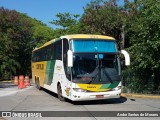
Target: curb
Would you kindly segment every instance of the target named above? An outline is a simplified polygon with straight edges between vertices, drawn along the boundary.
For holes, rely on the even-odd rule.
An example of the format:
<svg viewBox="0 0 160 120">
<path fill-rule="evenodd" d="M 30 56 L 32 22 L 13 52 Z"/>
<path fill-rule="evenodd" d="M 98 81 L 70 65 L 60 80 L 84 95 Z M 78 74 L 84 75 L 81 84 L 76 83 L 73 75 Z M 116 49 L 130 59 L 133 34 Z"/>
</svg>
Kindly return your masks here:
<svg viewBox="0 0 160 120">
<path fill-rule="evenodd" d="M 14 83 L 14 80 L 3 80 L 1 81 L 0 82 L 1 83 Z"/>
<path fill-rule="evenodd" d="M 151 95 L 137 94 L 133 94 L 125 93 L 121 93 L 121 96 L 124 97 L 128 97 L 141 98 L 145 98 L 156 99 L 160 99 L 160 95 Z"/>
</svg>

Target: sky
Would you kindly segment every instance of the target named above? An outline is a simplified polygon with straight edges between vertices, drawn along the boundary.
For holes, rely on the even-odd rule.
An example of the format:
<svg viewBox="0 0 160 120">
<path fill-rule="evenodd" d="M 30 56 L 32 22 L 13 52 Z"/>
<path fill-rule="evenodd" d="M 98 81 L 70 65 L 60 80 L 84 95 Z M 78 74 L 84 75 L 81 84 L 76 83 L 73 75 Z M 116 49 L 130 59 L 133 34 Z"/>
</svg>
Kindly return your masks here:
<svg viewBox="0 0 160 120">
<path fill-rule="evenodd" d="M 54 19 L 56 19 L 56 15 L 57 13 L 61 13 L 68 12 L 72 14 L 78 14 L 82 15 L 84 11 L 83 12 L 83 7 L 86 7 L 87 3 L 90 3 L 91 0 L 0 0 L 0 7 L 3 7 L 11 10 L 15 10 L 21 13 L 25 13 L 29 16 L 36 19 L 41 21 L 47 25 L 48 26 L 53 28 L 53 30 L 55 26 L 49 23 L 50 22 Z M 124 0 L 120 0 L 118 1 L 122 1 Z"/>
<path fill-rule="evenodd" d="M 29 16 L 36 19 L 41 21 L 46 24 L 47 24 L 47 26 L 54 28 L 54 25 L 50 24 L 49 22 L 50 22 L 54 19 L 56 19 L 56 14 L 59 13 L 70 12 L 72 14 L 78 14 L 82 15 L 83 13 L 83 7 L 85 7 L 88 2 L 89 4 L 91 0 L 0 0 L 0 7 L 3 7 L 11 10 L 15 10 L 22 13 L 26 13 Z"/>
</svg>

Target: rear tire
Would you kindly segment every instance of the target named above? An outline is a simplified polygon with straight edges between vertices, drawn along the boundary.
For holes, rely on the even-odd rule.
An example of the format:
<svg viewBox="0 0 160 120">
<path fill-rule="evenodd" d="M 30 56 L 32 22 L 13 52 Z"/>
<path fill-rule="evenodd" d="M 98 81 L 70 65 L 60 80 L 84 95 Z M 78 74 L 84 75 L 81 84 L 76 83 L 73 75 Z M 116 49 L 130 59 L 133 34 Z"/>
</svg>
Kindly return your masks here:
<svg viewBox="0 0 160 120">
<path fill-rule="evenodd" d="M 62 89 L 60 84 L 59 83 L 57 87 L 58 97 L 60 101 L 65 101 L 65 99 L 62 95 Z"/>
<path fill-rule="evenodd" d="M 39 83 L 39 79 L 37 79 L 35 80 L 36 88 L 39 90 L 41 90 L 41 87 Z"/>
</svg>

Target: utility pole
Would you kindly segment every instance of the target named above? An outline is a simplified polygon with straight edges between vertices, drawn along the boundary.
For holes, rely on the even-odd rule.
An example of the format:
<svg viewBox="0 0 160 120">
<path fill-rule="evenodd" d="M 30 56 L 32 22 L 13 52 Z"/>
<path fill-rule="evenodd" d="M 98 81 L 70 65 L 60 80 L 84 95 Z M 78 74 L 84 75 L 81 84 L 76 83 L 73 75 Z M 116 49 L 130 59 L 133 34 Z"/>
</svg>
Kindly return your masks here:
<svg viewBox="0 0 160 120">
<path fill-rule="evenodd" d="M 124 50 L 125 44 L 125 30 L 124 32 L 125 25 L 122 25 L 122 34 L 121 32 L 122 40 L 122 47 Z"/>
</svg>

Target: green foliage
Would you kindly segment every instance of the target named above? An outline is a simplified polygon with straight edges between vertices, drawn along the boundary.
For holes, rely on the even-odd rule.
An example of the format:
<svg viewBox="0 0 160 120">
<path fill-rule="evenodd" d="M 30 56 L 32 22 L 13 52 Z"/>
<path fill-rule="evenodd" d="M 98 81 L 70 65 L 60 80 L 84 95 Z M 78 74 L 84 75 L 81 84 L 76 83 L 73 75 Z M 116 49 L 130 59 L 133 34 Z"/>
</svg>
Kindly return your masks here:
<svg viewBox="0 0 160 120">
<path fill-rule="evenodd" d="M 77 24 L 77 19 L 79 16 L 80 15 L 76 14 L 73 15 L 67 12 L 68 13 L 59 13 L 56 15 L 58 19 L 59 20 L 54 20 L 51 22 L 49 22 L 55 25 L 63 27 L 63 29 L 67 29 L 68 27 L 73 26 Z"/>
<path fill-rule="evenodd" d="M 13 75 L 26 74 L 30 74 L 31 58 L 31 53 L 33 49 L 37 44 L 38 43 L 32 42 L 37 40 L 39 45 L 40 44 L 49 40 L 53 38 L 54 36 L 54 31 L 50 28 L 49 28 L 41 22 L 31 18 L 24 14 L 19 13 L 15 11 L 2 8 L 0 8 L 0 78 L 8 78 Z"/>
<path fill-rule="evenodd" d="M 55 30 L 55 32 L 56 37 L 57 37 L 68 34 L 76 34 L 80 33 L 80 23 L 78 18 L 81 16 L 77 14 L 71 14 L 67 12 L 68 13 L 59 13 L 55 16 L 57 16 L 57 20 L 53 20 L 52 22 L 49 22 L 57 26 L 58 27 L 60 27 Z"/>
<path fill-rule="evenodd" d="M 31 28 L 33 33 L 32 34 L 32 39 L 31 43 L 37 45 L 35 46 L 39 46 L 50 40 L 55 38 L 55 31 L 51 28 L 47 26 L 43 23 L 42 22 L 35 19 L 31 18 L 28 16 L 24 14 L 20 14 L 26 19 L 29 20 L 32 26 L 32 28 Z"/>
<path fill-rule="evenodd" d="M 84 13 L 81 19 L 83 31 L 87 33 L 100 34 L 106 35 L 113 36 L 118 40 L 122 39 L 121 38 L 122 29 L 122 25 L 125 23 L 125 19 L 126 13 L 124 13 L 122 7 L 118 5 L 116 0 L 111 0 L 107 1 L 103 0 L 95 0 L 88 4 L 84 10 Z"/>
<path fill-rule="evenodd" d="M 142 83 L 147 85 L 149 81 L 152 81 L 153 85 L 152 83 L 151 85 L 155 91 L 160 85 L 160 53 L 159 55 L 160 47 L 160 39 L 159 41 L 160 35 L 160 1 L 158 0 L 152 1 L 154 0 L 149 0 L 141 1 L 139 0 L 138 2 L 139 10 L 137 15 L 135 15 L 134 19 L 127 23 L 130 23 L 130 29 L 129 38 L 131 42 L 131 47 L 127 50 L 129 50 L 132 58 L 132 66 L 131 66 L 135 73 L 138 79 L 140 79 L 144 82 Z M 139 83 L 140 82 L 136 83 L 139 84 Z"/>
<path fill-rule="evenodd" d="M 19 72 L 19 68 L 21 68 L 25 67 L 24 63 L 25 64 L 29 65 L 29 61 L 21 61 L 23 60 L 23 56 L 25 55 L 30 58 L 30 54 L 25 54 L 26 49 L 28 49 L 31 47 L 27 45 L 32 39 L 32 30 L 27 28 L 33 27 L 32 26 L 29 21 L 25 19 L 19 14 L 15 11 L 10 11 L 6 9 L 2 8 L 0 8 L 0 44 L 1 42 L 0 49 L 1 53 L 0 56 L 1 60 L 0 68 L 1 76 L 4 77 L 9 77 L 8 75 L 12 76 L 12 73 L 16 74 L 18 69 Z M 23 69 L 22 71 L 24 71 Z"/>
<path fill-rule="evenodd" d="M 152 93 L 154 92 L 154 90 L 153 79 L 151 77 L 146 79 L 146 77 L 142 78 L 142 77 L 138 75 L 136 71 L 131 67 L 129 68 L 128 68 L 124 70 L 123 69 L 122 76 L 123 84 L 125 87 L 123 88 L 123 92 L 128 93 L 146 93 L 144 94 L 149 93 L 147 94 Z M 143 73 L 142 75 L 144 76 Z"/>
<path fill-rule="evenodd" d="M 33 35 L 32 39 L 38 41 L 37 47 L 38 46 L 39 46 L 50 40 L 55 38 L 55 32 L 50 28 L 44 25 L 38 24 L 36 25 L 35 23 L 33 29 L 34 33 L 33 31 Z"/>
</svg>

